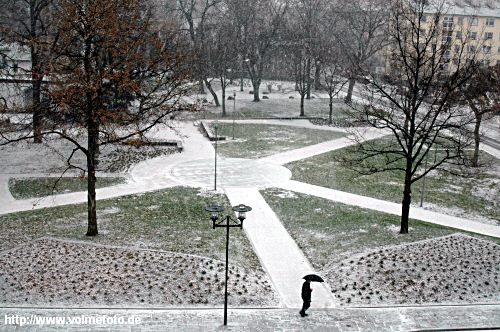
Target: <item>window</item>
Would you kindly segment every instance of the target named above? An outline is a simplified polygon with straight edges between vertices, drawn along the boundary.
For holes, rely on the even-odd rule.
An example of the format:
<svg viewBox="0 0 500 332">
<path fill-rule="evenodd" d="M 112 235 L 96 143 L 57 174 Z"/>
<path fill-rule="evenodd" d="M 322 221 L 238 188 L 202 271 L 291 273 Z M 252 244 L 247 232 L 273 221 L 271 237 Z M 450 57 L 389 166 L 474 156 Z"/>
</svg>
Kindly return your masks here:
<svg viewBox="0 0 500 332">
<path fill-rule="evenodd" d="M 452 36 L 450 35 L 443 35 L 442 38 L 442 43 L 445 44 L 451 44 L 452 42 Z"/>
<path fill-rule="evenodd" d="M 458 58 L 454 58 L 453 61 L 453 63 L 456 67 L 459 63 L 459 59 Z"/>
<path fill-rule="evenodd" d="M 499 53 L 500 55 L 500 47 L 498 47 L 497 53 Z"/>
<path fill-rule="evenodd" d="M 495 20 L 494 18 L 486 18 L 486 26 L 494 26 Z"/>
<path fill-rule="evenodd" d="M 443 20 L 443 30 L 449 31 L 453 30 L 453 17 L 449 16 L 445 16 Z"/>
<path fill-rule="evenodd" d="M 426 34 L 426 30 L 424 29 L 419 29 L 419 33 L 421 36 L 425 36 Z"/>
<path fill-rule="evenodd" d="M 470 17 L 469 20 L 470 25 L 473 26 L 477 26 L 478 24 L 478 18 L 476 17 Z"/>
<path fill-rule="evenodd" d="M 485 32 L 484 34 L 484 38 L 485 40 L 489 40 L 493 39 L 493 32 Z"/>
<path fill-rule="evenodd" d="M 461 46 L 459 45 L 455 45 L 454 47 L 454 51 L 455 53 L 459 53 L 461 50 Z"/>
<path fill-rule="evenodd" d="M 476 51 L 476 47 L 472 45 L 469 45 L 468 48 L 468 52 L 473 53 Z"/>
<path fill-rule="evenodd" d="M 496 64 L 499 65 L 500 65 L 500 60 L 497 60 Z"/>
<path fill-rule="evenodd" d="M 18 65 L 19 64 L 15 63 L 13 65 L 13 72 L 16 73 L 18 72 Z"/>
<path fill-rule="evenodd" d="M 3 54 L 1 59 L 0 62 L 0 69 L 2 69 L 6 68 L 7 64 L 6 56 L 7 55 Z"/>
<path fill-rule="evenodd" d="M 480 64 L 483 66 L 489 66 L 490 64 L 490 60 L 486 59 L 484 59 L 480 61 Z"/>
<path fill-rule="evenodd" d="M 487 45 L 483 45 L 482 48 L 483 53 L 487 54 L 491 53 L 491 46 Z"/>
<path fill-rule="evenodd" d="M 462 37 L 462 32 L 461 31 L 457 31 L 456 33 L 456 37 L 457 39 L 461 39 Z"/>
<path fill-rule="evenodd" d="M 427 22 L 427 16 L 426 15 L 422 15 L 421 18 L 421 22 Z"/>
<path fill-rule="evenodd" d="M 470 40 L 476 40 L 477 38 L 477 32 L 469 32 L 468 37 Z"/>
<path fill-rule="evenodd" d="M 463 25 L 464 17 L 460 16 L 459 18 L 458 16 L 457 22 L 458 20 L 458 24 L 462 26 Z"/>
</svg>

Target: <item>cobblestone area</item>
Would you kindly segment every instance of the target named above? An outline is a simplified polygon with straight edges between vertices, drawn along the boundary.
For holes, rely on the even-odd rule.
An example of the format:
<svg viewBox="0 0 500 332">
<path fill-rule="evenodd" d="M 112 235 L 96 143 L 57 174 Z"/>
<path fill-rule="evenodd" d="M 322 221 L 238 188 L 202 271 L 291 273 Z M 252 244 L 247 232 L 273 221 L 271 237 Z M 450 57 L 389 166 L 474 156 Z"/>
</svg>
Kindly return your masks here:
<svg viewBox="0 0 500 332">
<path fill-rule="evenodd" d="M 370 331 L 378 332 L 389 331 L 457 330 L 478 329 L 500 330 L 500 305 L 477 305 L 471 306 L 400 307 L 380 308 L 320 309 L 310 310 L 307 318 L 300 318 L 297 309 L 230 309 L 228 313 L 228 327 L 223 327 L 223 309 L 198 309 L 168 310 L 162 309 L 150 310 L 128 309 L 54 309 L 6 308 L 0 309 L 0 331 L 53 331 L 57 330 L 72 331 L 215 331 Z M 14 325 L 6 325 L 6 320 L 16 316 L 27 317 L 34 315 L 41 317 L 98 317 L 102 315 L 109 317 L 119 316 L 127 319 L 131 317 L 140 319 L 140 324 L 130 325 L 99 324 L 93 325 L 26 325 L 22 327 Z"/>
</svg>

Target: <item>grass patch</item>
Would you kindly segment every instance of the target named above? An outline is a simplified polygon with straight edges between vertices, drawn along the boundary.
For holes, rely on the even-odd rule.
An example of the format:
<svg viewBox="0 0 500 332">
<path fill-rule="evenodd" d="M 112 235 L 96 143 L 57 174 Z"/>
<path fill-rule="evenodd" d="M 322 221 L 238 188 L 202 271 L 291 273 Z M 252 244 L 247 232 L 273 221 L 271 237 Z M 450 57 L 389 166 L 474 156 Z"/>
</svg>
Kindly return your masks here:
<svg viewBox="0 0 500 332">
<path fill-rule="evenodd" d="M 225 231 L 221 229 L 214 230 L 205 207 L 213 201 L 226 207 L 229 212 L 229 203 L 226 196 L 200 192 L 196 189 L 181 187 L 176 187 L 171 189 L 98 201 L 98 218 L 99 236 L 91 238 L 85 236 L 87 221 L 86 204 L 71 205 L 9 214 L 0 216 L 0 249 L 9 249 L 27 241 L 46 236 L 52 236 L 60 238 L 82 240 L 86 242 L 164 250 L 198 255 L 223 260 L 225 256 Z M 259 262 L 242 230 L 232 230 L 230 241 L 230 260 L 240 266 L 257 269 L 261 269 Z"/>
<path fill-rule="evenodd" d="M 225 157 L 242 158 L 259 158 L 281 152 L 295 149 L 343 137 L 346 134 L 337 132 L 288 126 L 274 125 L 250 124 L 235 124 L 235 131 L 234 129 L 235 141 L 232 140 L 232 124 L 228 123 L 218 123 L 218 135 L 227 136 L 227 141 L 218 141 L 218 153 Z M 211 131 L 214 132 L 213 122 L 211 125 Z"/>
<path fill-rule="evenodd" d="M 59 194 L 66 193 L 83 191 L 87 191 L 87 178 L 72 177 L 70 178 L 59 178 L 49 177 L 47 178 L 15 178 L 9 179 L 9 189 L 13 197 L 17 199 L 22 199 L 43 197 L 55 194 Z M 125 183 L 125 178 L 121 177 L 105 177 L 96 179 L 96 188 L 101 188 L 115 185 Z"/>
<path fill-rule="evenodd" d="M 293 179 L 299 181 L 357 194 L 395 202 L 401 202 L 402 196 L 404 173 L 399 171 L 391 171 L 369 175 L 361 175 L 338 162 L 339 158 L 354 153 L 354 147 L 349 147 L 285 165 L 291 170 Z M 500 204 L 498 200 L 498 191 L 500 180 L 498 173 L 481 170 L 470 174 L 466 177 L 461 177 L 442 171 L 435 170 L 425 178 L 424 206 L 435 205 L 437 209 L 445 209 L 445 213 L 453 213 L 458 215 L 481 216 L 500 223 Z M 412 185 L 413 203 L 418 205 L 424 182 L 421 180 Z M 500 164 L 499 160 L 487 155 L 483 154 L 482 159 L 489 158 L 494 168 L 498 168 Z"/>
<path fill-rule="evenodd" d="M 237 119 L 262 118 L 300 117 L 300 98 L 288 99 L 288 96 L 280 96 L 279 99 L 273 99 L 273 94 L 267 99 L 263 99 L 259 102 L 254 102 L 250 100 L 241 100 L 236 97 L 235 108 L 233 112 L 233 100 L 226 101 L 226 119 L 236 118 Z M 329 100 L 326 98 L 316 98 L 304 101 L 305 117 L 318 117 L 328 119 L 329 115 Z M 337 123 L 347 122 L 349 118 L 347 111 L 347 106 L 341 101 L 336 101 L 333 105 L 333 110 L 332 119 Z M 205 118 L 222 118 L 222 107 L 210 109 L 210 114 L 205 114 Z"/>
<path fill-rule="evenodd" d="M 260 192 L 283 223 L 289 233 L 316 269 L 320 270 L 332 263 L 337 263 L 358 253 L 369 251 L 376 248 L 401 244 L 448 235 L 458 232 L 454 229 L 410 219 L 409 223 L 410 229 L 409 234 L 403 235 L 398 234 L 400 223 L 398 216 L 350 206 L 307 195 L 274 188 L 270 188 Z"/>
</svg>

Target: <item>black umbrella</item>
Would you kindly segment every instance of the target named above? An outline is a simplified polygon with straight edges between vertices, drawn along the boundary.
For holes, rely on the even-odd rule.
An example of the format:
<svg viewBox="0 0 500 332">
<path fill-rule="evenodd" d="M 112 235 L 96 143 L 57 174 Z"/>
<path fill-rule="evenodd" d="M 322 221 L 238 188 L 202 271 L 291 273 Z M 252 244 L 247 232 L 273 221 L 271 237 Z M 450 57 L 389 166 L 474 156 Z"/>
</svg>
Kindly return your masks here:
<svg viewBox="0 0 500 332">
<path fill-rule="evenodd" d="M 304 275 L 303 279 L 314 282 L 324 282 L 323 278 L 315 274 L 310 274 L 305 276 Z"/>
</svg>

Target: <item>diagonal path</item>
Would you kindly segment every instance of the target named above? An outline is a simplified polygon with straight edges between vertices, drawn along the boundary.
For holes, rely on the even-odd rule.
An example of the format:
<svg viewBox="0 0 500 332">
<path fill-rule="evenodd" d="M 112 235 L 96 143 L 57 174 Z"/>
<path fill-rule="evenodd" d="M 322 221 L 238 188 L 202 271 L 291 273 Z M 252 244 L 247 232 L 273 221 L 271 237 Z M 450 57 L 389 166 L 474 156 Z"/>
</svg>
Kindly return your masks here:
<svg viewBox="0 0 500 332">
<path fill-rule="evenodd" d="M 296 243 L 288 233 L 276 215 L 256 188 L 226 188 L 225 192 L 232 206 L 244 203 L 252 207 L 252 211 L 248 213 L 244 225 L 244 229 L 252 245 L 264 268 L 270 277 L 286 308 L 300 308 L 302 304 L 300 293 L 304 275 L 314 273 L 313 268 Z M 321 308 L 329 308 L 334 307 L 334 299 L 325 285 L 314 282 L 313 286 L 312 307 Z"/>
<path fill-rule="evenodd" d="M 260 158 L 260 160 L 271 163 L 282 165 L 295 161 L 304 159 L 352 145 L 358 144 L 353 135 L 349 135 L 349 136 L 342 138 L 320 143 L 276 154 L 266 157 Z M 363 133 L 364 140 L 371 140 L 385 136 L 387 133 L 379 130 L 365 129 Z"/>
<path fill-rule="evenodd" d="M 349 193 L 327 188 L 291 180 L 280 184 L 280 188 L 319 197 L 349 205 L 355 206 L 396 215 L 401 215 L 401 204 L 381 200 L 369 197 Z M 412 218 L 431 223 L 476 233 L 500 238 L 500 227 L 479 222 L 463 218 L 456 217 L 426 210 L 422 208 L 412 206 L 410 210 L 410 218 Z"/>
</svg>

